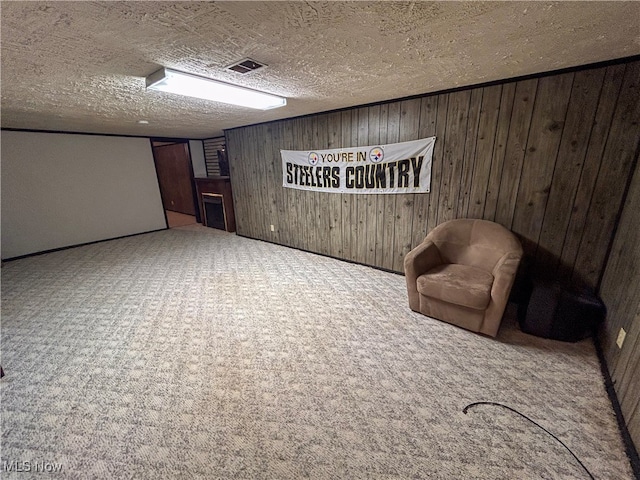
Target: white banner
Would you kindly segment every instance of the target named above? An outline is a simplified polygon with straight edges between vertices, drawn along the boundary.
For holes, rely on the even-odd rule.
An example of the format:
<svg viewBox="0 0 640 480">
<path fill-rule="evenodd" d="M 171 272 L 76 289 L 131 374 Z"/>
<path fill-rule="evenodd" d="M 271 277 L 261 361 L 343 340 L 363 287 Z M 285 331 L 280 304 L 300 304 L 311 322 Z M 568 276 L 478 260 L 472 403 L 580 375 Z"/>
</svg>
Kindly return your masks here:
<svg viewBox="0 0 640 480">
<path fill-rule="evenodd" d="M 301 151 L 281 150 L 283 177 L 283 187 L 314 191 L 333 193 L 376 194 L 393 194 L 426 193 L 430 191 L 431 170 L 433 149 L 436 136 L 418 140 L 385 145 L 309 151 Z"/>
</svg>

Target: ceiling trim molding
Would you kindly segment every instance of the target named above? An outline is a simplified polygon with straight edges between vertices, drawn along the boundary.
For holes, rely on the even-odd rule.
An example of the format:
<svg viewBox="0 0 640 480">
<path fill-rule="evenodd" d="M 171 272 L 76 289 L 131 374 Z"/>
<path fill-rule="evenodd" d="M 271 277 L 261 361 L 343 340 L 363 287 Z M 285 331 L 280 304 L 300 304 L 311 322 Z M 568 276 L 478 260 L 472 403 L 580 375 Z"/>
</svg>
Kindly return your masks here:
<svg viewBox="0 0 640 480">
<path fill-rule="evenodd" d="M 180 142 L 184 142 L 190 140 L 199 140 L 199 139 L 176 137 L 160 137 L 156 135 L 142 135 L 120 134 L 93 132 L 69 131 L 59 130 L 37 129 L 2 127 L 0 131 L 16 131 L 21 132 L 44 133 L 78 135 L 104 136 L 111 137 L 136 138 L 148 139 L 157 141 L 162 139 L 169 138 Z"/>
</svg>

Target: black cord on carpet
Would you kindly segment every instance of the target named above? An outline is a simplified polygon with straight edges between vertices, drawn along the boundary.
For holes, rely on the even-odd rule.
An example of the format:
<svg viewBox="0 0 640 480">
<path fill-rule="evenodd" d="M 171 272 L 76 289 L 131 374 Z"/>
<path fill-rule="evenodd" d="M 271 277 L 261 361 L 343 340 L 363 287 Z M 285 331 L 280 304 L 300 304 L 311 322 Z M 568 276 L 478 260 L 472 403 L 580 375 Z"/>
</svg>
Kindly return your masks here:
<svg viewBox="0 0 640 480">
<path fill-rule="evenodd" d="M 515 409 L 503 404 L 495 402 L 490 402 L 483 401 L 479 402 L 475 402 L 468 405 L 461 411 L 466 415 L 470 408 L 480 405 L 485 405 L 498 406 L 506 409 L 513 412 L 532 423 L 544 431 L 552 437 L 562 445 L 575 459 L 586 472 L 592 480 L 596 480 L 593 476 L 583 463 L 580 460 L 571 450 L 568 446 L 552 433 L 530 418 L 516 410 Z"/>
</svg>

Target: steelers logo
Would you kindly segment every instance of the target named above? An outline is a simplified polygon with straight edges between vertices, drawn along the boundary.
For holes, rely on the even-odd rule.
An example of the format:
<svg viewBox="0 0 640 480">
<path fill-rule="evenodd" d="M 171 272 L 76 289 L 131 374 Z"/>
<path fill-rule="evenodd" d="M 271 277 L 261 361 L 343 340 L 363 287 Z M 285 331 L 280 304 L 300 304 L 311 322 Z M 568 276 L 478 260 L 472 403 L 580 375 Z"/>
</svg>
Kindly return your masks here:
<svg viewBox="0 0 640 480">
<path fill-rule="evenodd" d="M 381 162 L 383 160 L 384 154 L 384 153 L 381 147 L 374 147 L 369 153 L 369 157 L 372 162 L 377 163 Z"/>
<path fill-rule="evenodd" d="M 310 152 L 308 157 L 308 161 L 310 165 L 314 166 L 318 163 L 319 159 L 319 157 L 317 153 L 313 152 Z"/>
</svg>

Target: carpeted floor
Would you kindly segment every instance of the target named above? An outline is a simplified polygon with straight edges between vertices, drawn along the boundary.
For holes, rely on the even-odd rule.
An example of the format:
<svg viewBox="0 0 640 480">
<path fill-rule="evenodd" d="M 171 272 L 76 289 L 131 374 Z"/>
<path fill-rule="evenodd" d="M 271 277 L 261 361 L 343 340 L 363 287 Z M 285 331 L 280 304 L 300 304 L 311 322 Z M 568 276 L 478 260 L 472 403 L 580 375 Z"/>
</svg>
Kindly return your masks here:
<svg viewBox="0 0 640 480">
<path fill-rule="evenodd" d="M 589 478 L 567 451 L 544 432 L 508 410 L 480 405 L 463 415 L 462 409 L 473 401 L 501 402 L 531 417 L 563 440 L 599 480 L 633 478 L 591 341 L 568 344 L 521 334 L 510 313 L 496 339 L 485 338 L 409 311 L 403 277 L 199 226 L 191 226 L 90 245 L 6 263 L 2 269 L 2 364 L 7 375 L 0 381 L 2 424 L 2 478 L 46 478 L 34 470 L 62 466 L 51 478 L 204 479 L 394 478 L 477 479 L 582 479 Z"/>
</svg>

